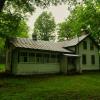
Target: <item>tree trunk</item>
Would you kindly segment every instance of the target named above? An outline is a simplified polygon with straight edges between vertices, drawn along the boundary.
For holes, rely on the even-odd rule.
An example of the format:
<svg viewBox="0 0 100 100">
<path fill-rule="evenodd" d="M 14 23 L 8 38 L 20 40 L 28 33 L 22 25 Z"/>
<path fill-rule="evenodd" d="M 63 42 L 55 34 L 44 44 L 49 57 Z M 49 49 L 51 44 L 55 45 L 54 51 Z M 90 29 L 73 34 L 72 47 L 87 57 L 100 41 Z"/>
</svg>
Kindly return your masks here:
<svg viewBox="0 0 100 100">
<path fill-rule="evenodd" d="M 6 0 L 0 0 L 0 12 L 2 12 L 4 5 Z"/>
</svg>

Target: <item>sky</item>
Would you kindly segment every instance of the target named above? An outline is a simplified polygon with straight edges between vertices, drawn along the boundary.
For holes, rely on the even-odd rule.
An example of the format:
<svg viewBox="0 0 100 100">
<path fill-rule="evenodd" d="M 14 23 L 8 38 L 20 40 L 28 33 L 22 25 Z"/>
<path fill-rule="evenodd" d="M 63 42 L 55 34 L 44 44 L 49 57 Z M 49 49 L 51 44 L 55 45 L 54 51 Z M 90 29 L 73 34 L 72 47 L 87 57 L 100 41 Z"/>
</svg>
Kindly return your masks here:
<svg viewBox="0 0 100 100">
<path fill-rule="evenodd" d="M 68 16 L 70 14 L 68 10 L 67 9 L 66 5 L 62 4 L 64 5 L 52 6 L 51 6 L 45 9 L 37 8 L 36 9 L 34 13 L 32 14 L 34 15 L 29 16 L 27 23 L 30 28 L 30 30 L 29 34 L 32 34 L 32 31 L 34 27 L 34 23 L 40 14 L 44 11 L 46 11 L 51 12 L 55 19 L 56 24 L 57 24 L 64 21 Z"/>
</svg>

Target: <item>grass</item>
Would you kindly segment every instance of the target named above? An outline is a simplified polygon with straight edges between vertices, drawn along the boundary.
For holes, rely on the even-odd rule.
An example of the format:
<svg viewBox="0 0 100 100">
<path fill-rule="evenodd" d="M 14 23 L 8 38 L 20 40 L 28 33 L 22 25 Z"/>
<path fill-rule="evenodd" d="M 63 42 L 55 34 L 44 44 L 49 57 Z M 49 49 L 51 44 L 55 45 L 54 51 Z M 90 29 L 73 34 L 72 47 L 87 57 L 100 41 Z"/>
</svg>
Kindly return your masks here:
<svg viewBox="0 0 100 100">
<path fill-rule="evenodd" d="M 99 72 L 95 73 L 97 72 L 93 73 L 78 75 L 69 76 L 65 75 L 46 75 L 38 76 L 40 75 L 34 76 L 5 76 L 0 75 L 0 100 L 100 100 L 100 74 Z"/>
<path fill-rule="evenodd" d="M 5 70 L 5 65 L 4 64 L 0 64 L 0 72 L 4 72 Z"/>
</svg>

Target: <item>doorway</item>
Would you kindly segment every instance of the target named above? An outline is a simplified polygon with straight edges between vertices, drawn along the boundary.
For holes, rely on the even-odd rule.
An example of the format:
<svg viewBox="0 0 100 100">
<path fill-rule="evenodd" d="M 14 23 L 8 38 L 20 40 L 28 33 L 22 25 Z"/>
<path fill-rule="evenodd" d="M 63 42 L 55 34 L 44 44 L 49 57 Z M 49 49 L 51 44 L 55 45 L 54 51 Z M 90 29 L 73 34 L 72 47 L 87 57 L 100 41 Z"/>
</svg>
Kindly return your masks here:
<svg viewBox="0 0 100 100">
<path fill-rule="evenodd" d="M 77 64 L 76 60 L 77 62 L 76 57 L 67 57 L 68 62 L 67 66 L 67 70 L 68 74 L 73 74 L 77 72 Z"/>
</svg>

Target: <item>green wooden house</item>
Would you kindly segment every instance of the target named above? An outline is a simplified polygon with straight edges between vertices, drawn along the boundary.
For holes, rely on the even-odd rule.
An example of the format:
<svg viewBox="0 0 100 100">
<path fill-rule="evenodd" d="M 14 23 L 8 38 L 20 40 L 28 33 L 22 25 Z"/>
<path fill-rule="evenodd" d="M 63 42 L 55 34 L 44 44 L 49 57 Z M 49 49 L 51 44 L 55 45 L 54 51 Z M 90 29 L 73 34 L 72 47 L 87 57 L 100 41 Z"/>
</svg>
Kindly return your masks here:
<svg viewBox="0 0 100 100">
<path fill-rule="evenodd" d="M 6 71 L 8 71 L 10 73 L 18 75 L 41 74 L 58 73 L 62 73 L 66 74 L 74 72 L 75 73 L 80 73 L 84 70 L 100 70 L 100 59 L 98 49 L 99 51 L 98 46 L 94 40 L 93 40 L 89 34 L 88 34 L 77 37 L 73 39 L 61 42 L 40 41 L 38 40 L 31 39 L 25 38 L 17 38 L 9 39 L 7 43 L 6 63 Z"/>
</svg>

